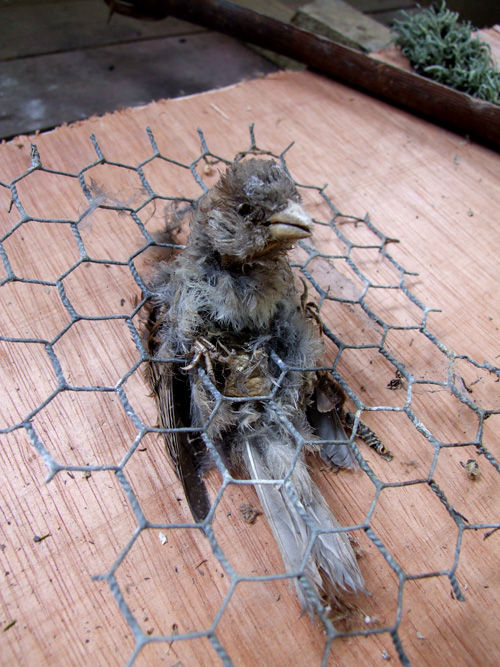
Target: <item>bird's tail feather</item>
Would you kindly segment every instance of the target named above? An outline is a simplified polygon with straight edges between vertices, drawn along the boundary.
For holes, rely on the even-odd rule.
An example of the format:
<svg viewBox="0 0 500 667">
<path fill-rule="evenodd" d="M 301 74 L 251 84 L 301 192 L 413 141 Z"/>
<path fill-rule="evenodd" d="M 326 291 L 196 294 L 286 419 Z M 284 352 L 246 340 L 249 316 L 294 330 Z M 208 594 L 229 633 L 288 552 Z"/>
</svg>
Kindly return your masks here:
<svg viewBox="0 0 500 667">
<path fill-rule="evenodd" d="M 319 595 L 323 592 L 329 593 L 342 589 L 363 590 L 363 579 L 347 536 L 344 532 L 324 532 L 317 535 L 304 567 L 303 560 L 313 534 L 312 530 L 299 511 L 309 515 L 313 523 L 323 530 L 334 530 L 340 527 L 317 488 L 312 483 L 308 497 L 293 502 L 283 487 L 272 484 L 256 484 L 255 487 L 265 514 L 269 522 L 281 552 L 286 571 L 290 573 L 300 573 L 306 578 L 306 585 L 302 584 L 300 579 L 296 578 L 296 589 L 304 611 L 314 612 L 314 606 L 310 598 L 310 589 Z M 252 444 L 246 443 L 244 458 L 251 479 L 263 481 L 273 479 L 263 457 Z"/>
</svg>

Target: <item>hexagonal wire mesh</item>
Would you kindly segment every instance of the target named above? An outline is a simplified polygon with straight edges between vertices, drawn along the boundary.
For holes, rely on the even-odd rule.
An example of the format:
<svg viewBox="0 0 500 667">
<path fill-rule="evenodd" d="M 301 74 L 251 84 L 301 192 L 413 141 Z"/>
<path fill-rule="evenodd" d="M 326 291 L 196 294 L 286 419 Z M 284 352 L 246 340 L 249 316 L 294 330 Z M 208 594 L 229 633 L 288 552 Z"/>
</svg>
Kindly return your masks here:
<svg viewBox="0 0 500 667">
<path fill-rule="evenodd" d="M 225 556 L 212 525 L 213 511 L 202 527 L 183 523 L 151 523 L 141 509 L 141 498 L 132 489 L 124 469 L 146 434 L 165 432 L 146 424 L 133 408 L 124 387 L 127 381 L 148 358 L 135 320 L 151 294 L 136 265 L 141 254 L 157 244 L 143 221 L 149 206 L 160 202 L 192 204 L 198 197 L 164 195 L 151 185 L 145 171 L 155 159 L 189 172 L 202 193 L 207 189 L 198 171 L 203 165 L 209 174 L 214 164 L 230 164 L 227 160 L 210 151 L 200 130 L 201 152 L 190 164 L 183 164 L 160 153 L 150 128 L 146 129 L 153 149 L 150 157 L 135 166 L 108 161 L 93 135 L 91 139 L 98 158 L 75 174 L 45 168 L 35 144 L 31 150 L 31 167 L 11 182 L 0 185 L 11 192 L 11 207 L 16 206 L 20 219 L 1 237 L 0 252 L 6 273 L 1 283 L 4 292 L 13 283 L 57 293 L 70 320 L 53 335 L 1 335 L 0 341 L 23 354 L 23 345 L 34 344 L 44 349 L 56 379 L 56 387 L 18 420 L 1 429 L 0 434 L 24 429 L 49 471 L 47 482 L 62 471 L 113 471 L 133 510 L 138 526 L 108 572 L 97 577 L 107 582 L 119 608 L 135 637 L 135 649 L 128 662 L 130 666 L 147 643 L 176 641 L 207 636 L 225 666 L 233 663 L 218 637 L 218 624 L 239 581 L 264 581 L 290 577 L 286 574 L 245 576 L 238 573 Z M 340 637 L 389 632 L 402 664 L 410 664 L 398 632 L 402 618 L 402 593 L 407 580 L 447 576 L 457 599 L 464 599 L 455 575 L 464 532 L 480 528 L 493 532 L 500 524 L 484 522 L 471 524 L 452 505 L 434 479 L 439 456 L 444 449 L 469 447 L 484 458 L 496 473 L 500 473 L 500 464 L 483 444 L 483 424 L 490 414 L 500 413 L 500 409 L 487 408 L 472 399 L 472 392 L 464 377 L 467 368 L 479 369 L 498 381 L 500 370 L 486 362 L 482 364 L 450 350 L 427 329 L 428 308 L 418 300 L 406 286 L 407 271 L 388 252 L 392 240 L 379 232 L 369 219 L 341 214 L 322 187 L 295 183 L 304 196 L 312 195 L 321 201 L 324 219 L 315 219 L 318 235 L 339 253 L 324 254 L 309 240 L 300 242 L 291 263 L 309 285 L 309 292 L 317 303 L 330 349 L 332 364 L 328 367 L 346 391 L 351 405 L 352 434 L 349 443 L 360 466 L 373 485 L 374 494 L 364 522 L 346 529 L 364 531 L 396 576 L 398 583 L 397 612 L 392 626 L 339 631 L 318 599 L 315 607 L 327 633 L 322 663 L 326 664 L 333 640 Z M 230 587 L 208 631 L 155 636 L 145 633 L 129 606 L 116 574 L 144 529 L 166 530 L 189 528 L 203 533 L 230 580 Z M 36 421 L 42 411 L 66 392 L 112 393 L 117 397 L 138 433 L 119 462 L 96 465 L 66 465 L 58 462 L 50 452 Z M 371 524 L 382 490 L 424 484 L 437 496 L 458 529 L 451 568 L 409 575 L 398 563 L 398 555 L 390 553 Z M 86 321 L 105 323 L 116 320 L 125 324 L 137 351 L 136 358 L 115 383 L 74 384 L 70 382 L 71 359 L 61 362 L 58 345 L 74 326 Z M 364 430 L 360 415 L 399 413 L 407 417 L 412 428 L 424 438 L 431 453 L 427 475 L 404 481 L 383 481 L 359 450 L 354 436 Z M 80 254 L 72 265 L 54 279 L 22 277 L 10 255 L 10 241 L 30 223 L 59 224 L 70 228 Z M 130 273 L 143 295 L 131 313 L 81 315 L 73 305 L 69 280 L 74 271 L 89 264 L 111 266 Z M 24 207 L 18 186 L 36 171 L 78 181 L 89 203 L 76 219 L 29 216 Z M 93 258 L 80 231 L 98 208 L 128 216 L 140 232 L 144 243 L 125 259 Z M 449 442 L 419 420 L 421 389 L 443 393 L 476 415 L 475 433 L 461 441 Z M 404 400 L 372 405 L 362 397 L 364 387 L 354 378 L 348 382 L 342 374 L 344 359 L 356 351 L 365 364 L 381 358 L 393 376 L 386 388 L 404 394 Z M 393 351 L 392 338 L 411 335 L 420 337 L 444 361 L 445 379 L 422 377 L 410 356 L 404 359 Z M 142 185 L 142 200 L 138 205 L 135 197 L 125 203 L 100 190 L 88 173 L 98 165 L 116 168 L 138 176 Z M 228 484 L 246 484 L 250 482 L 233 479 L 224 466 L 211 440 L 203 434 L 222 476 L 222 484 L 214 503 L 216 507 Z M 279 156 L 257 148 L 252 125 L 248 152 L 270 156 L 287 168 L 285 157 L 290 145 Z M 411 311 L 413 316 L 391 323 L 391 304 L 395 293 L 403 311 Z M 379 268 L 370 277 L 369 262 L 361 271 L 359 258 L 365 253 L 376 254 Z M 288 478 L 283 482 L 291 498 L 295 497 Z M 475 463 L 470 461 L 467 470 L 472 477 L 475 473 Z M 303 444 L 300 434 L 292 432 L 299 446 Z M 284 376 L 288 368 L 279 360 Z M 378 273 L 382 267 L 383 280 L 379 282 Z M 223 400 L 212 384 L 214 395 Z"/>
</svg>

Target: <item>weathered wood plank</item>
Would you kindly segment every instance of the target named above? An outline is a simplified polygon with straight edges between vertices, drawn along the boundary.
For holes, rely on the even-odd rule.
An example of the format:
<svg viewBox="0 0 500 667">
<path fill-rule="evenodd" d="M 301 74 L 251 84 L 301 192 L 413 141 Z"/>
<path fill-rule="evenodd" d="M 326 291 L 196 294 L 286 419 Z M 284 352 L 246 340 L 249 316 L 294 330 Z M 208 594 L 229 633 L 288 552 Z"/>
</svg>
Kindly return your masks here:
<svg viewBox="0 0 500 667">
<path fill-rule="evenodd" d="M 174 18 L 169 18 L 158 22 L 132 19 L 116 14 L 109 20 L 109 9 L 102 0 L 47 0 L 47 2 L 0 4 L 0 61 L 38 55 L 128 42 L 200 32 L 201 28 Z"/>
<path fill-rule="evenodd" d="M 270 17 L 285 23 L 290 23 L 294 16 L 298 7 L 302 4 L 302 0 L 290 0 L 285 3 L 274 0 L 269 2 L 266 0 L 238 0 L 235 4 L 239 6 L 256 12 L 261 15 Z M 277 53 L 271 50 L 250 44 L 248 46 L 272 62 L 276 64 L 279 69 L 284 69 L 301 70 L 305 69 L 305 65 L 297 61 Z"/>
<path fill-rule="evenodd" d="M 152 39 L 127 44 L 72 51 L 0 63 L 0 75 L 3 79 L 2 92 L 2 112 L 0 118 L 0 136 L 9 137 L 17 133 L 47 129 L 64 122 L 71 122 L 112 111 L 124 106 L 145 104 L 154 99 L 190 94 L 240 81 L 252 72 L 254 76 L 276 70 L 274 65 L 231 38 L 211 33 L 203 33 L 177 37 Z M 231 59 L 226 57 L 227 49 L 234 55 Z"/>
<path fill-rule="evenodd" d="M 238 0 L 234 3 L 240 6 L 249 9 L 263 15 L 272 17 L 283 22 L 290 22 L 297 9 L 302 4 L 302 0 L 298 0 L 287 2 L 282 2 L 278 0 Z"/>
<path fill-rule="evenodd" d="M 349 4 L 360 12 L 367 13 L 374 13 L 405 9 L 415 7 L 417 3 L 412 0 L 349 0 Z M 428 4 L 426 1 L 419 3 L 424 6 Z"/>
<path fill-rule="evenodd" d="M 296 26 L 323 36 L 329 39 L 348 46 L 369 52 L 378 50 L 389 45 L 391 37 L 389 29 L 358 11 L 342 0 L 316 0 L 299 8 L 293 21 Z"/>
</svg>

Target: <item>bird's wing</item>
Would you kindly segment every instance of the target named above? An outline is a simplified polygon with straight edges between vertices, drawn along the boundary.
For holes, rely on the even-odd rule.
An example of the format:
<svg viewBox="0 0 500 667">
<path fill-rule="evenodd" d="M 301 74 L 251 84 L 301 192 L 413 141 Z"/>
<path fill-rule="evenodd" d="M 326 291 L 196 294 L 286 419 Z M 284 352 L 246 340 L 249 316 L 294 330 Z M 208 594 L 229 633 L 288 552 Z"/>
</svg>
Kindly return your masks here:
<svg viewBox="0 0 500 667">
<path fill-rule="evenodd" d="M 358 464 L 349 446 L 349 439 L 344 428 L 341 417 L 345 394 L 340 386 L 328 373 L 320 372 L 318 378 L 312 400 L 307 409 L 307 417 L 317 436 L 322 440 L 335 442 L 323 444 L 321 451 L 321 457 L 328 465 L 345 468 L 356 469 Z"/>
<path fill-rule="evenodd" d="M 207 456 L 205 443 L 197 432 L 175 430 L 164 434 L 166 447 L 182 485 L 194 519 L 198 523 L 203 521 L 209 513 L 211 505 L 205 483 L 202 478 Z M 190 407 L 191 403 L 191 389 L 189 377 L 181 371 L 179 365 L 170 362 L 150 361 L 148 371 L 149 379 L 157 403 L 159 426 L 165 429 L 181 429 L 191 427 Z M 157 350 L 154 334 L 156 316 L 153 308 L 149 315 L 148 328 L 151 333 L 148 342 L 148 351 L 153 358 Z"/>
</svg>

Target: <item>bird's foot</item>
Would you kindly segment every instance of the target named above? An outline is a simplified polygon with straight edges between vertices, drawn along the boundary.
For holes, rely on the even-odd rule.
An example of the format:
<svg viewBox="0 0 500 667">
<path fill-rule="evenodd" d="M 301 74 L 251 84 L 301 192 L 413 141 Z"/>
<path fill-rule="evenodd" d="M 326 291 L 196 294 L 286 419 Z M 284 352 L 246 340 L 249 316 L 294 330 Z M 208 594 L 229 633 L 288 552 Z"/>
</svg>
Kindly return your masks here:
<svg viewBox="0 0 500 667">
<path fill-rule="evenodd" d="M 307 318 L 315 320 L 318 326 L 320 334 L 323 335 L 323 324 L 320 315 L 319 307 L 316 303 L 312 301 L 308 301 L 308 288 L 307 284 L 304 279 L 300 277 L 304 288 L 303 292 L 300 298 L 301 308 L 304 314 Z"/>
<path fill-rule="evenodd" d="M 183 367 L 182 370 L 188 371 L 193 369 L 198 366 L 201 360 L 203 359 L 206 371 L 211 381 L 215 384 L 215 376 L 212 360 L 225 363 L 230 362 L 232 357 L 231 353 L 226 355 L 222 354 L 217 350 L 216 346 L 207 339 L 202 337 L 194 341 L 191 350 L 192 358 L 189 364 Z"/>
</svg>

